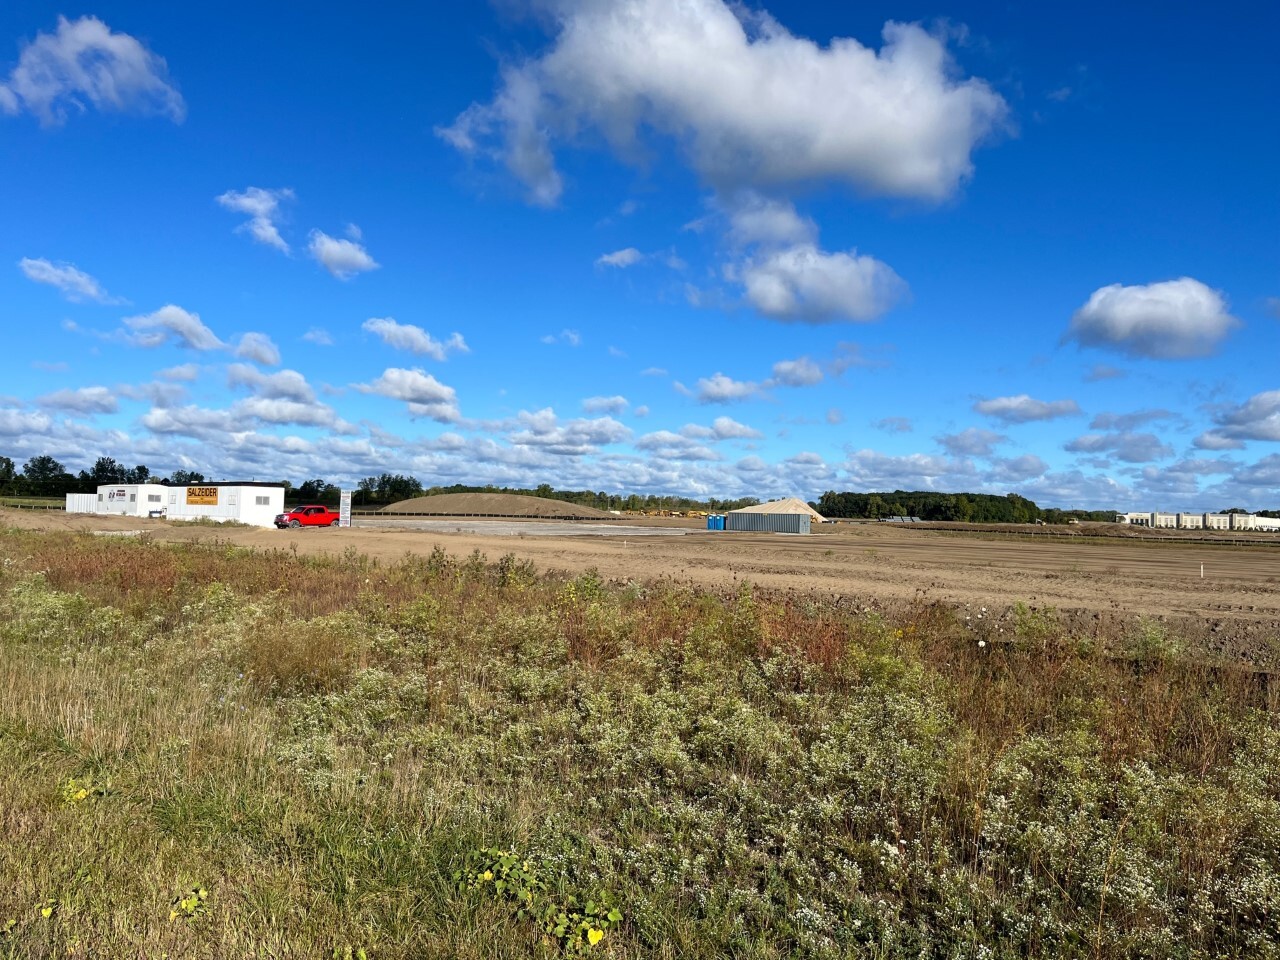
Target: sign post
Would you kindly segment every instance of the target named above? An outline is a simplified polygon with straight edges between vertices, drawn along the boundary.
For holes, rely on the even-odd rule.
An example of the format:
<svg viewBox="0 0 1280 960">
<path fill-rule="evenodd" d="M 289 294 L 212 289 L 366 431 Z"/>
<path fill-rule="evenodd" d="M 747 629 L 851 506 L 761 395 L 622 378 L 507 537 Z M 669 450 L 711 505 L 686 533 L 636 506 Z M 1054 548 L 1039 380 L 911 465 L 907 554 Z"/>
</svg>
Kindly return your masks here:
<svg viewBox="0 0 1280 960">
<path fill-rule="evenodd" d="M 351 515 L 352 491 L 348 490 L 342 490 L 340 494 L 340 511 L 339 527 L 351 527 Z"/>
</svg>

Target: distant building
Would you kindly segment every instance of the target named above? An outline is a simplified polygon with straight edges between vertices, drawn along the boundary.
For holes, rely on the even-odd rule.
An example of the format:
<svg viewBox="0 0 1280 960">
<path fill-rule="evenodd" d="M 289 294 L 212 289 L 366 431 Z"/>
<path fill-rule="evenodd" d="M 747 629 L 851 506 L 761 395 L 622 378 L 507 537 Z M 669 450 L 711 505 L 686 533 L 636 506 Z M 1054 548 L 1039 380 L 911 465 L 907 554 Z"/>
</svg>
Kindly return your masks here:
<svg viewBox="0 0 1280 960">
<path fill-rule="evenodd" d="M 1115 520 L 1118 523 L 1168 529 L 1249 530 L 1271 532 L 1280 532 L 1280 519 L 1240 513 L 1224 514 L 1165 513 L 1161 512 L 1116 513 Z"/>
</svg>

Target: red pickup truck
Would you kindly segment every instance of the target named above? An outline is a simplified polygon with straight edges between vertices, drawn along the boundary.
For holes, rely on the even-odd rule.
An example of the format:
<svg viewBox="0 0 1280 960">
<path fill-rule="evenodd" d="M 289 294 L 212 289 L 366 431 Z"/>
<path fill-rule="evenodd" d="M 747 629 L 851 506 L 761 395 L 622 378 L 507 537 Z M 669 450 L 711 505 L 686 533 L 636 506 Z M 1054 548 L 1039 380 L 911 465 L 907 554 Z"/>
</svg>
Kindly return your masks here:
<svg viewBox="0 0 1280 960">
<path fill-rule="evenodd" d="M 274 521 L 275 526 L 281 529 L 308 526 L 338 526 L 340 521 L 340 513 L 322 505 L 301 505 L 288 512 L 277 515 Z"/>
</svg>

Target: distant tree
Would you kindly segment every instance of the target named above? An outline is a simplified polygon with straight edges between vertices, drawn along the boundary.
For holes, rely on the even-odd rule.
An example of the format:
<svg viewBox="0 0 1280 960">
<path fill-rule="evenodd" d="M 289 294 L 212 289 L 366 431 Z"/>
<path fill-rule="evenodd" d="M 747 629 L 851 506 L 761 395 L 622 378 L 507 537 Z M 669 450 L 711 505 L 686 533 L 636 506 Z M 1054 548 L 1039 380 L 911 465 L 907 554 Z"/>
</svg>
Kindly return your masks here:
<svg viewBox="0 0 1280 960">
<path fill-rule="evenodd" d="M 101 456 L 97 459 L 92 467 L 87 471 L 81 471 L 80 479 L 89 484 L 95 485 L 118 484 L 127 482 L 128 471 L 112 457 Z"/>
<path fill-rule="evenodd" d="M 299 500 L 320 500 L 327 485 L 325 480 L 321 478 L 310 479 L 305 481 L 296 488 L 296 495 Z"/>
<path fill-rule="evenodd" d="M 203 483 L 206 479 L 204 475 L 198 472 L 181 469 L 172 472 L 168 480 L 169 485 L 187 485 Z"/>
<path fill-rule="evenodd" d="M 66 493 L 68 489 L 76 486 L 76 478 L 67 472 L 63 464 L 48 454 L 30 458 L 25 464 L 22 471 L 20 489 L 25 493 L 36 496 L 57 496 Z"/>
<path fill-rule="evenodd" d="M 151 482 L 152 478 L 149 468 L 145 465 L 140 464 L 126 471 L 126 478 L 125 482 L 132 484 L 143 484 Z"/>
<path fill-rule="evenodd" d="M 6 488 L 12 484 L 16 475 L 16 471 L 14 463 L 11 458 L 4 456 L 0 456 L 0 488 Z"/>
</svg>

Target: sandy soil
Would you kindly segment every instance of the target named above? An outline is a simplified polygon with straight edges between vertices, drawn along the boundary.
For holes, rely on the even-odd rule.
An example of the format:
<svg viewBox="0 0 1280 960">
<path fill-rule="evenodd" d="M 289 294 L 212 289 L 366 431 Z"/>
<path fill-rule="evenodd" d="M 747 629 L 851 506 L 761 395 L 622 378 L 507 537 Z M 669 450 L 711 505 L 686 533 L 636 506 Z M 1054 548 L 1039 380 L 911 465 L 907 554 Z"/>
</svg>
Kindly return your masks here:
<svg viewBox="0 0 1280 960">
<path fill-rule="evenodd" d="M 1013 537 L 886 525 L 825 525 L 813 536 L 705 532 L 693 522 L 665 521 L 658 524 L 682 531 L 679 536 L 569 536 L 533 536 L 517 522 L 491 526 L 471 520 L 464 529 L 397 529 L 395 521 L 372 520 L 358 528 L 279 531 L 244 527 L 217 528 L 164 521 L 68 515 L 60 512 L 0 510 L 0 524 L 37 529 L 93 531 L 144 531 L 159 541 L 225 541 L 244 546 L 281 547 L 311 553 L 340 553 L 349 548 L 387 560 L 430 550 L 437 544 L 456 556 L 479 549 L 492 560 L 510 552 L 542 568 L 578 572 L 593 568 L 608 577 L 623 580 L 666 577 L 713 587 L 732 586 L 745 579 L 764 587 L 837 596 L 872 607 L 926 598 L 1001 611 L 1014 602 L 1055 609 L 1076 629 L 1106 634 L 1139 615 L 1157 619 L 1211 650 L 1236 653 L 1259 664 L 1280 669 L 1280 538 L 1258 540 L 1255 545 L 1089 538 Z"/>
</svg>

